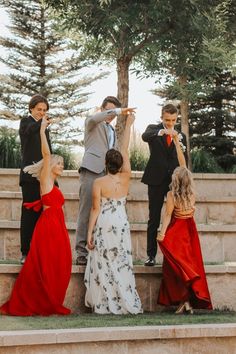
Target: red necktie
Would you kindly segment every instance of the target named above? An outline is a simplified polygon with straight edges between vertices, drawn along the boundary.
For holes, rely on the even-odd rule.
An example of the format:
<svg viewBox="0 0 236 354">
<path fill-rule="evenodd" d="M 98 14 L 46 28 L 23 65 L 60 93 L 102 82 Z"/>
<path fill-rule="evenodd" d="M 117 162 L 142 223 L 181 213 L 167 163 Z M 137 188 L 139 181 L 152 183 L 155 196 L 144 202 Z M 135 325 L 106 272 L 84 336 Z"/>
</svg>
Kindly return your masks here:
<svg viewBox="0 0 236 354">
<path fill-rule="evenodd" d="M 167 145 L 170 146 L 172 139 L 171 140 L 171 135 L 166 135 L 166 137 Z"/>
</svg>

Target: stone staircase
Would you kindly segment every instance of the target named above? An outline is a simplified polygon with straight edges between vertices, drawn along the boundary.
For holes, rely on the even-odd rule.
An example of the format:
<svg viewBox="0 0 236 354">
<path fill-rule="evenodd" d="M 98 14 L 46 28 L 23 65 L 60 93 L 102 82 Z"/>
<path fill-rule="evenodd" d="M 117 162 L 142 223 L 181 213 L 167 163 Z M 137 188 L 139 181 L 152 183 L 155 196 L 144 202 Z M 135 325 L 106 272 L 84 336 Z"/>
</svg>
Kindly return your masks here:
<svg viewBox="0 0 236 354">
<path fill-rule="evenodd" d="M 226 307 L 236 309 L 236 249 L 235 245 L 236 237 L 236 174 L 194 174 L 197 197 L 195 220 L 198 228 L 209 285 L 213 300 L 214 306 L 219 308 Z M 6 264 L 20 259 L 20 247 L 19 226 L 21 203 L 21 193 L 18 184 L 19 170 L 11 169 L 0 169 L 0 258 L 5 263 L 0 266 L 0 291 L 0 303 L 4 301 L 8 295 L 14 280 L 20 269 L 20 265 Z M 139 260 L 143 261 L 146 257 L 146 226 L 148 215 L 147 187 L 140 182 L 142 172 L 133 172 L 127 204 L 127 211 L 131 226 L 131 235 L 134 260 Z M 65 171 L 59 182 L 60 187 L 65 197 L 65 215 L 74 257 L 75 231 L 79 200 L 78 192 L 79 188 L 79 177 L 77 171 Z M 135 270 L 137 285 L 145 310 L 152 311 L 157 309 L 156 300 L 161 274 L 161 266 L 150 268 L 136 265 Z M 83 267 L 73 266 L 71 281 L 67 294 L 67 304 L 74 309 L 83 308 L 84 289 L 83 284 Z M 160 251 L 157 256 L 159 264 L 163 260 Z"/>
</svg>

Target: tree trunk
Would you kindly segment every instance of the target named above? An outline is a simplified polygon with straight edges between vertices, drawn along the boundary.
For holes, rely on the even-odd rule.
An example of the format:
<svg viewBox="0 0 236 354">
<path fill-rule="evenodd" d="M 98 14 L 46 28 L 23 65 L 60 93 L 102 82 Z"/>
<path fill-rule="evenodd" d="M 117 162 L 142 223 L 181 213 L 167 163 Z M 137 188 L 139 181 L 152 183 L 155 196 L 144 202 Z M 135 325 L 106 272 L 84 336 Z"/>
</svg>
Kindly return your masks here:
<svg viewBox="0 0 236 354">
<path fill-rule="evenodd" d="M 191 171 L 192 170 L 192 166 L 190 154 L 190 148 L 189 129 L 189 102 L 186 96 L 187 95 L 183 95 L 186 97 L 182 97 L 180 105 L 181 117 L 181 131 L 186 135 L 187 143 L 187 148 L 188 166 Z M 187 77 L 185 76 L 181 76 L 183 77 L 180 77 L 179 81 L 183 89 L 183 93 L 185 91 L 185 87 L 187 82 Z"/>
<path fill-rule="evenodd" d="M 129 68 L 131 61 L 131 60 L 130 56 L 124 56 L 117 60 L 117 74 L 118 78 L 117 87 L 118 88 L 117 97 L 121 103 L 123 108 L 124 107 L 128 107 L 129 82 Z M 119 147 L 120 145 L 120 141 L 121 141 L 125 125 L 126 116 L 120 115 L 117 120 L 116 129 L 118 144 Z"/>
</svg>

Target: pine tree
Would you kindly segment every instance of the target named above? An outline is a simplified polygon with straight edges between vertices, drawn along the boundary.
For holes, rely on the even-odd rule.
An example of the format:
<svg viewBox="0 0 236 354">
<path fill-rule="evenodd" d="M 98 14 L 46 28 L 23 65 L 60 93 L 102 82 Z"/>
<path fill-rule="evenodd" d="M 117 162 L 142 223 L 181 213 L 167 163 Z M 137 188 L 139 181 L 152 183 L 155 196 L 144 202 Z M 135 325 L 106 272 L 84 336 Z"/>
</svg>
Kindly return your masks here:
<svg viewBox="0 0 236 354">
<path fill-rule="evenodd" d="M 10 16 L 11 22 L 9 29 L 12 35 L 7 38 L 0 37 L 0 45 L 7 50 L 8 56 L 0 59 L 5 64 L 9 70 L 7 74 L 1 75 L 0 86 L 0 101 L 2 104 L 2 118 L 13 120 L 17 120 L 26 114 L 29 100 L 33 94 L 39 93 L 48 98 L 50 105 L 50 117 L 58 117 L 58 123 L 51 126 L 51 129 L 57 139 L 61 137 L 65 142 L 74 137 L 78 139 L 79 126 L 76 124 L 86 108 L 82 108 L 88 98 L 89 94 L 87 87 L 94 81 L 104 76 L 104 74 L 93 76 L 81 76 L 81 71 L 87 67 L 87 62 L 81 58 L 78 44 L 73 48 L 73 40 L 69 38 L 63 33 L 56 30 L 55 22 L 50 15 L 49 9 L 42 0 L 5 0 L 1 3 L 7 10 Z"/>
<path fill-rule="evenodd" d="M 236 76 L 229 71 L 225 71 L 218 75 L 214 81 L 214 85 L 211 89 L 211 93 L 203 93 L 203 90 L 198 96 L 198 100 L 194 103 L 191 104 L 190 113 L 190 126 L 191 144 L 192 148 L 196 147 L 205 151 L 209 152 L 215 156 L 218 163 L 225 171 L 230 171 L 236 163 L 236 156 L 233 152 L 236 147 L 235 133 L 236 129 Z"/>
</svg>

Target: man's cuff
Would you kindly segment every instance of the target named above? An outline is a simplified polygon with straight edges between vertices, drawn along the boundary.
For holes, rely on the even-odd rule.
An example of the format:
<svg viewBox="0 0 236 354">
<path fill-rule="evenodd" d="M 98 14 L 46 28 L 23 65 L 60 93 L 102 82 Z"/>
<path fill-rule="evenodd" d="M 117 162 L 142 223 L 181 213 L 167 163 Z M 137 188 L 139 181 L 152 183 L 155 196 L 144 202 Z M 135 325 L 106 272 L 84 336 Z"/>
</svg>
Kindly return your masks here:
<svg viewBox="0 0 236 354">
<path fill-rule="evenodd" d="M 122 113 L 122 109 L 120 108 L 116 108 L 115 110 L 117 115 L 121 114 Z"/>
<path fill-rule="evenodd" d="M 114 108 L 116 109 L 111 109 L 106 111 L 106 115 L 110 115 L 113 114 L 118 115 L 122 113 L 122 109 L 120 108 Z"/>
</svg>

